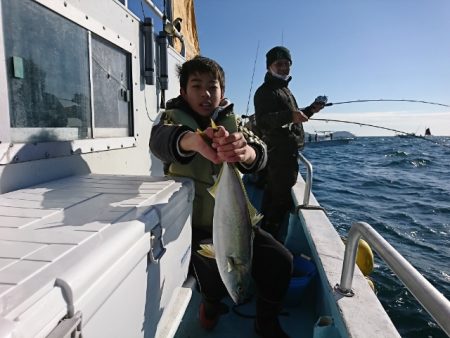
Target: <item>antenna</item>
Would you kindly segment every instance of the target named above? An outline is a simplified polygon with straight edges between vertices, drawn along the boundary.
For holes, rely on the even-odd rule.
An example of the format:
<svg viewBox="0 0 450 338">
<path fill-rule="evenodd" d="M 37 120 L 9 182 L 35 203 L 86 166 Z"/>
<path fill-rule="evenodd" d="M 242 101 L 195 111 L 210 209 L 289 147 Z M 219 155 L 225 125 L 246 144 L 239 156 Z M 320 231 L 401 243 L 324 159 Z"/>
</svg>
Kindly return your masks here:
<svg viewBox="0 0 450 338">
<path fill-rule="evenodd" d="M 260 41 L 258 40 L 256 52 L 254 64 L 253 68 L 253 72 L 251 82 L 249 95 L 247 105 L 246 111 L 246 115 L 248 115 L 250 99 L 251 99 L 251 95 L 254 78 L 255 71 L 257 59 L 259 48 Z"/>
</svg>

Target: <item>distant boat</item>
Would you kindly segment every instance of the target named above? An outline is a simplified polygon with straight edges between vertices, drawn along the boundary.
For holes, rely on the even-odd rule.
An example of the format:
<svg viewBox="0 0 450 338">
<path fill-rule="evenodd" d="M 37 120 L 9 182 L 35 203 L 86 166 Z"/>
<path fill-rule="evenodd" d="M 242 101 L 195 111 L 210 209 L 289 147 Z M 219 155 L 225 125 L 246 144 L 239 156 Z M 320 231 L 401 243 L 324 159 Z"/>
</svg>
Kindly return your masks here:
<svg viewBox="0 0 450 338">
<path fill-rule="evenodd" d="M 418 136 L 414 133 L 405 133 L 403 134 L 397 134 L 395 135 L 401 138 L 413 138 Z"/>
<path fill-rule="evenodd" d="M 350 132 L 342 131 L 338 131 L 334 132 L 330 131 L 316 131 L 315 134 L 306 133 L 305 138 L 305 144 L 308 146 L 322 146 L 339 145 L 346 144 L 355 139 L 355 135 L 351 134 Z"/>
<path fill-rule="evenodd" d="M 431 136 L 431 133 L 430 128 L 426 128 L 425 132 L 425 136 Z"/>
</svg>

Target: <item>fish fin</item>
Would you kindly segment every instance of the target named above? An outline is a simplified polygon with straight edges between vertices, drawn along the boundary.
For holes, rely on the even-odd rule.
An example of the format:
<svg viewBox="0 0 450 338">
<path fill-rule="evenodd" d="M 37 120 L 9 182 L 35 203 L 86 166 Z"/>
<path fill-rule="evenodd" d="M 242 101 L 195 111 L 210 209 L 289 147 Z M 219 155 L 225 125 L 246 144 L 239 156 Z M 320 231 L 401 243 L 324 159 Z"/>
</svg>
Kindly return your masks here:
<svg viewBox="0 0 450 338">
<path fill-rule="evenodd" d="M 217 189 L 222 173 L 223 169 L 223 164 L 221 168 L 221 169 L 215 182 L 213 186 L 209 187 L 207 190 L 213 198 L 215 198 Z"/>
<path fill-rule="evenodd" d="M 213 245 L 211 244 L 200 244 L 201 249 L 196 251 L 198 252 L 198 253 L 205 257 L 215 259 L 215 250 Z"/>
<path fill-rule="evenodd" d="M 204 132 L 204 131 L 201 130 L 197 128 L 196 133 L 201 136 L 204 141 L 208 144 L 212 143 L 211 142 L 211 141 Z"/>
<path fill-rule="evenodd" d="M 205 142 L 210 145 L 211 143 L 211 139 L 208 138 L 204 131 L 203 131 L 198 128 L 197 127 L 196 132 L 199 136 L 200 135 Z M 215 130 L 219 129 L 218 128 L 218 127 L 212 118 L 211 120 L 211 127 Z"/>
<path fill-rule="evenodd" d="M 213 245 L 214 244 L 200 244 L 200 247 L 204 250 L 210 252 L 214 257 L 215 253 L 215 249 Z"/>
<path fill-rule="evenodd" d="M 234 270 L 240 270 L 245 269 L 248 264 L 248 262 L 244 261 L 238 257 L 228 256 L 227 259 L 227 271 L 230 272 Z"/>
<path fill-rule="evenodd" d="M 215 256 L 210 254 L 210 253 L 204 250 L 197 250 L 198 253 L 204 257 L 208 258 L 215 259 Z"/>
<path fill-rule="evenodd" d="M 254 226 L 260 222 L 262 220 L 263 216 L 262 214 L 258 212 L 258 210 L 254 207 L 249 198 L 244 184 L 242 180 L 241 176 L 237 168 L 233 165 L 233 169 L 238 179 L 245 196 L 246 201 L 247 205 L 247 210 L 248 208 L 251 224 L 253 226 Z"/>
<path fill-rule="evenodd" d="M 227 260 L 227 272 L 230 272 L 234 270 L 235 266 L 234 258 L 232 257 L 228 257 Z"/>
<path fill-rule="evenodd" d="M 212 129 L 217 130 L 218 128 L 218 127 L 214 121 L 215 120 L 211 119 L 211 128 L 214 128 Z"/>
<path fill-rule="evenodd" d="M 231 264 L 230 263 L 229 261 L 227 264 L 227 272 L 230 273 L 233 269 Z"/>
<path fill-rule="evenodd" d="M 257 209 L 252 205 L 250 201 L 248 201 L 248 205 L 250 217 L 251 223 L 252 226 L 256 226 L 263 218 L 264 217 L 263 214 L 259 213 Z"/>
</svg>

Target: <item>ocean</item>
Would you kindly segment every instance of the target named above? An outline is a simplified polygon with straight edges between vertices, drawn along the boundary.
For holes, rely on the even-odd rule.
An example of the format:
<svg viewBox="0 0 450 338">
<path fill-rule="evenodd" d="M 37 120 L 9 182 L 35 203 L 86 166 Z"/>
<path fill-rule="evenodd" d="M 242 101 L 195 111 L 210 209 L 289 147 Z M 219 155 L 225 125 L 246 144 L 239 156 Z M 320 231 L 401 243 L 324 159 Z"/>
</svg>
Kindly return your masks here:
<svg viewBox="0 0 450 338">
<path fill-rule="evenodd" d="M 303 155 L 313 164 L 313 193 L 321 205 L 325 208 L 330 219 L 341 236 L 346 236 L 352 223 L 358 221 L 367 222 L 378 232 L 398 251 L 432 284 L 450 300 L 450 137 L 434 137 L 432 141 L 416 138 L 393 137 L 359 137 L 347 144 L 317 146 L 304 148 Z M 413 338 L 426 337 L 441 338 L 448 337 L 414 298 L 382 260 L 375 254 L 375 268 L 370 277 L 374 280 L 377 295 L 402 337 Z"/>
</svg>

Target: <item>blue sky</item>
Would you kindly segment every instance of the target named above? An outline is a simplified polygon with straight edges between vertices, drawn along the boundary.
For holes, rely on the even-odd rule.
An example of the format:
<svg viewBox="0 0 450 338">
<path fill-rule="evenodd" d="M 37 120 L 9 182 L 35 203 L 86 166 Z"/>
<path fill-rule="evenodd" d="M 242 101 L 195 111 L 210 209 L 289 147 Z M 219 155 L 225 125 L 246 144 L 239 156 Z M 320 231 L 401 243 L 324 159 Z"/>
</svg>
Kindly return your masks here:
<svg viewBox="0 0 450 338">
<path fill-rule="evenodd" d="M 326 94 L 331 102 L 365 99 L 410 99 L 444 103 L 450 105 L 450 0 L 376 0 L 244 0 L 195 0 L 195 6 L 201 53 L 218 61 L 226 72 L 226 96 L 235 102 L 236 113 L 246 114 L 258 42 L 259 47 L 248 113 L 253 113 L 253 94 L 264 78 L 265 70 L 265 53 L 274 45 L 284 45 L 291 50 L 293 60 L 291 88 L 300 106 L 310 104 L 317 95 Z M 423 133 L 426 126 L 430 128 L 434 135 L 450 135 L 450 108 L 416 103 L 377 102 L 348 104 L 326 108 L 316 117 L 364 122 L 409 132 Z M 349 130 L 359 135 L 390 135 L 394 133 L 372 128 L 310 121 L 305 126 L 306 131 L 321 130 Z"/>
<path fill-rule="evenodd" d="M 444 0 L 271 0 L 194 0 L 201 53 L 218 61 L 226 71 L 226 96 L 235 103 L 235 111 L 239 114 L 254 113 L 253 94 L 263 80 L 265 73 L 265 53 L 275 45 L 284 45 L 291 50 L 293 60 L 291 88 L 300 106 L 309 105 L 317 95 L 327 95 L 330 102 L 335 102 L 362 99 L 409 99 L 436 102 L 450 105 L 450 0 Z M 345 120 L 367 123 L 404 131 L 422 134 L 427 126 L 436 135 L 450 135 L 450 108 L 416 103 L 375 102 L 350 104 L 328 107 L 315 117 Z M 325 130 L 347 130 L 359 135 L 391 135 L 395 133 L 377 129 L 346 124 L 339 124 L 309 121 L 305 126 L 306 131 Z M 155 2 L 161 9 L 162 0 Z"/>
</svg>

